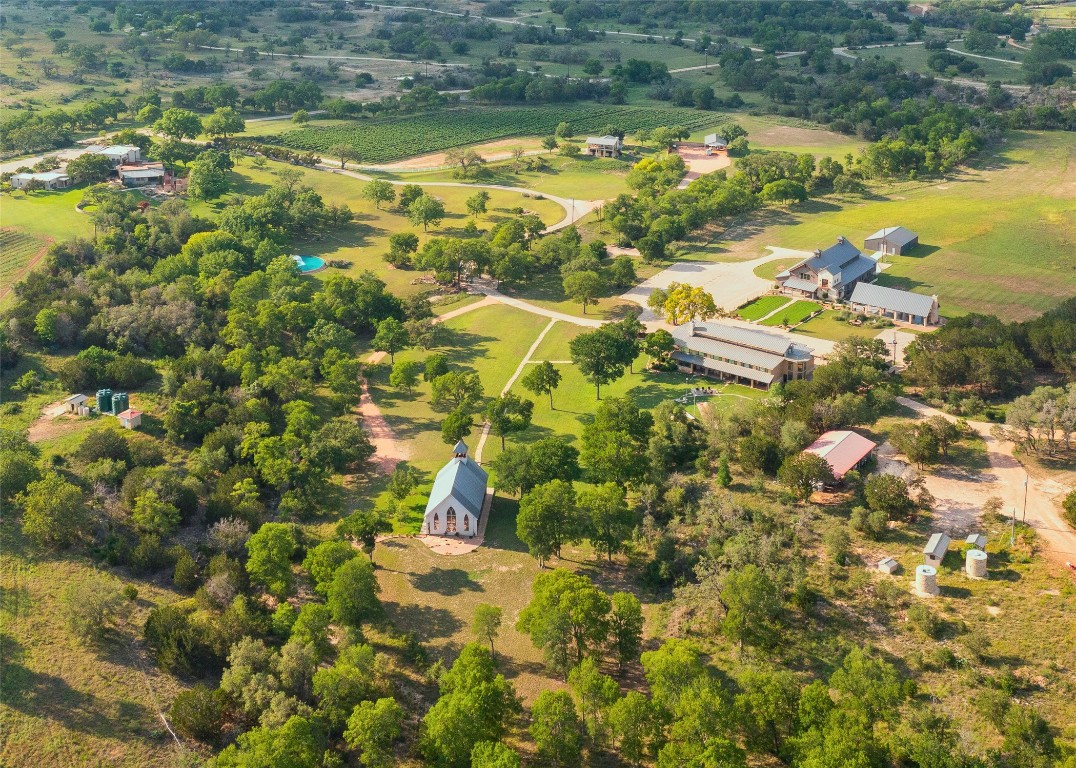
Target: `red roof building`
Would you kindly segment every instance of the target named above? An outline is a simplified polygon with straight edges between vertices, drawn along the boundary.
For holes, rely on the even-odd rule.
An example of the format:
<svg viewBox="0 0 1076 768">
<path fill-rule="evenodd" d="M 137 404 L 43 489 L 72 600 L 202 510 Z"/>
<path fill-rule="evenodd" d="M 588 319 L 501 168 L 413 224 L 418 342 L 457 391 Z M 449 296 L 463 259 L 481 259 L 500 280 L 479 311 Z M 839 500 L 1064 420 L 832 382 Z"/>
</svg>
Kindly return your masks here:
<svg viewBox="0 0 1076 768">
<path fill-rule="evenodd" d="M 835 478 L 839 480 L 851 470 L 860 468 L 870 459 L 877 444 L 855 432 L 844 430 L 826 432 L 804 450 L 819 456 L 826 460 L 833 472 Z"/>
</svg>

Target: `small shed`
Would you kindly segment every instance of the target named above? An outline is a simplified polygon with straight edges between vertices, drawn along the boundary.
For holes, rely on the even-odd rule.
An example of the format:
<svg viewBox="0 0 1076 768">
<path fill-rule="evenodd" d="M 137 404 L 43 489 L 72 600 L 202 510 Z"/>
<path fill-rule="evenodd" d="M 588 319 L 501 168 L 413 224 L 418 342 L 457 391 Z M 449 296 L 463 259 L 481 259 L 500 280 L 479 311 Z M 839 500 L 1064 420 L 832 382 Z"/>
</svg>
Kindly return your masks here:
<svg viewBox="0 0 1076 768">
<path fill-rule="evenodd" d="M 949 536 L 943 533 L 936 532 L 932 534 L 923 550 L 924 560 L 927 565 L 935 566 L 940 565 L 948 549 L 951 540 Z"/>
<path fill-rule="evenodd" d="M 971 533 L 966 538 L 965 543 L 974 549 L 983 550 L 985 551 L 987 540 L 984 534 L 978 533 Z"/>
<path fill-rule="evenodd" d="M 918 245 L 918 234 L 900 226 L 882 228 L 865 239 L 865 251 L 873 251 L 886 255 L 902 255 Z"/>
<path fill-rule="evenodd" d="M 705 135 L 704 140 L 704 144 L 707 154 L 710 154 L 714 151 L 726 151 L 728 146 L 727 141 L 716 133 Z"/>
<path fill-rule="evenodd" d="M 79 406 L 84 406 L 88 399 L 87 395 L 79 394 L 75 394 L 65 399 L 64 401 L 67 412 L 72 413 L 79 413 Z"/>
<path fill-rule="evenodd" d="M 884 573 L 891 575 L 897 573 L 900 569 L 900 565 L 898 561 L 891 557 L 886 557 L 879 561 L 877 565 L 878 570 Z"/>
<path fill-rule="evenodd" d="M 139 427 L 141 423 L 141 418 L 144 412 L 128 408 L 117 415 L 122 427 L 126 429 L 135 429 Z"/>
</svg>

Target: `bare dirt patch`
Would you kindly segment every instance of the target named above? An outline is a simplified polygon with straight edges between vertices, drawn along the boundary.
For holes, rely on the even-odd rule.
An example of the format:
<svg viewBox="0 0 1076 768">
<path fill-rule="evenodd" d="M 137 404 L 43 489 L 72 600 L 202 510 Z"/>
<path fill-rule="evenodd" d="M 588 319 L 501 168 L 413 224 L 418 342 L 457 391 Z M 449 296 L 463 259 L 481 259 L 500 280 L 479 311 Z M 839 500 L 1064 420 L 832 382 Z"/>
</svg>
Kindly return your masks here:
<svg viewBox="0 0 1076 768">
<path fill-rule="evenodd" d="M 63 401 L 58 401 L 42 407 L 42 414 L 28 427 L 28 438 L 31 443 L 35 443 L 56 438 L 77 430 L 82 426 L 80 417 L 67 413 L 66 406 Z"/>
<path fill-rule="evenodd" d="M 684 161 L 688 171 L 678 188 L 685 188 L 693 181 L 701 176 L 730 166 L 733 160 L 725 153 L 716 153 L 708 155 L 703 147 L 685 146 L 677 146 L 677 152 Z"/>
</svg>

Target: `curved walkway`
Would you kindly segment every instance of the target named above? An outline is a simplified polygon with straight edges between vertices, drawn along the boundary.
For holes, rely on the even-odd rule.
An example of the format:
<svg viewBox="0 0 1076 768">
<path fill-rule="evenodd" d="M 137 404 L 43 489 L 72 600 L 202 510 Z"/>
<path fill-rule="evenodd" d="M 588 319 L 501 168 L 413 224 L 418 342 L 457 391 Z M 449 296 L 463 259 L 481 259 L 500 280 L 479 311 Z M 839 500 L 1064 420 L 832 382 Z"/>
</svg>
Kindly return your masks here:
<svg viewBox="0 0 1076 768">
<path fill-rule="evenodd" d="M 972 485 L 961 496 L 997 495 L 1003 499 L 1005 511 L 1010 514 L 1015 510 L 1018 518 L 1023 514 L 1026 481 L 1026 515 L 1023 519 L 1034 529 L 1042 542 L 1044 554 L 1061 567 L 1067 561 L 1076 562 L 1076 532 L 1065 523 L 1058 510 L 1057 493 L 1050 493 L 1048 481 L 1031 478 L 1013 454 L 1014 444 L 995 438 L 992 433 L 993 424 L 971 421 L 969 424 L 985 442 L 991 470 L 989 475 L 980 475 L 968 478 L 964 482 Z M 956 419 L 942 411 L 905 397 L 897 397 L 898 402 L 924 418 L 941 415 L 952 422 Z"/>
<path fill-rule="evenodd" d="M 603 204 L 604 200 L 581 200 L 561 197 L 544 193 L 539 193 L 527 188 L 503 185 L 456 182 L 415 182 L 399 180 L 386 180 L 395 186 L 414 185 L 426 187 L 446 187 L 487 189 L 512 192 L 534 196 L 539 195 L 560 205 L 564 210 L 566 215 L 559 221 L 545 228 L 542 234 L 554 232 L 572 225 L 581 218 Z M 351 177 L 363 181 L 373 181 L 374 177 L 354 171 L 336 168 L 324 163 L 318 163 L 314 169 Z"/>
</svg>

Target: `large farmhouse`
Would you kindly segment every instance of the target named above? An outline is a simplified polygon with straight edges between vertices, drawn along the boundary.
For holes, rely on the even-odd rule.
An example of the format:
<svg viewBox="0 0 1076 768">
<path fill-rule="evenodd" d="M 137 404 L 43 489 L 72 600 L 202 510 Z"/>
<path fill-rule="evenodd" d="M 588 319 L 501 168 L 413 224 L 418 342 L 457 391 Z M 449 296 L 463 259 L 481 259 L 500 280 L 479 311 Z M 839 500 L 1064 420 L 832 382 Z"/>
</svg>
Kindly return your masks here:
<svg viewBox="0 0 1076 768">
<path fill-rule="evenodd" d="M 623 142 L 618 136 L 608 135 L 598 137 L 588 137 L 586 140 L 587 154 L 594 156 L 612 158 L 619 157 L 623 149 Z"/>
<path fill-rule="evenodd" d="M 10 184 L 12 189 L 23 189 L 33 182 L 37 182 L 48 190 L 67 188 L 71 185 L 71 179 L 67 174 L 61 171 L 49 171 L 47 172 L 25 173 L 17 173 L 10 177 Z"/>
<path fill-rule="evenodd" d="M 777 275 L 776 281 L 782 293 L 812 298 L 827 298 L 842 299 L 849 295 L 859 281 L 869 282 L 876 277 L 877 265 L 874 259 L 864 255 L 844 237 L 840 236 L 835 244 L 824 250 L 816 250 L 813 255 Z"/>
<path fill-rule="evenodd" d="M 672 333 L 676 347 L 672 357 L 682 372 L 700 374 L 753 386 L 769 387 L 776 383 L 811 378 L 814 367 L 814 358 L 811 349 L 776 335 L 753 329 L 718 323 L 702 324 L 691 322 L 672 329 Z"/>
<path fill-rule="evenodd" d="M 453 449 L 453 457 L 437 474 L 426 508 L 421 532 L 425 534 L 472 537 L 476 535 L 486 496 L 488 475 L 476 462 L 467 455 L 468 448 L 461 439 Z"/>
<path fill-rule="evenodd" d="M 925 295 L 873 284 L 859 283 L 851 294 L 850 302 L 854 311 L 870 315 L 890 318 L 896 321 L 917 325 L 937 325 L 940 321 L 938 297 Z"/>
</svg>

